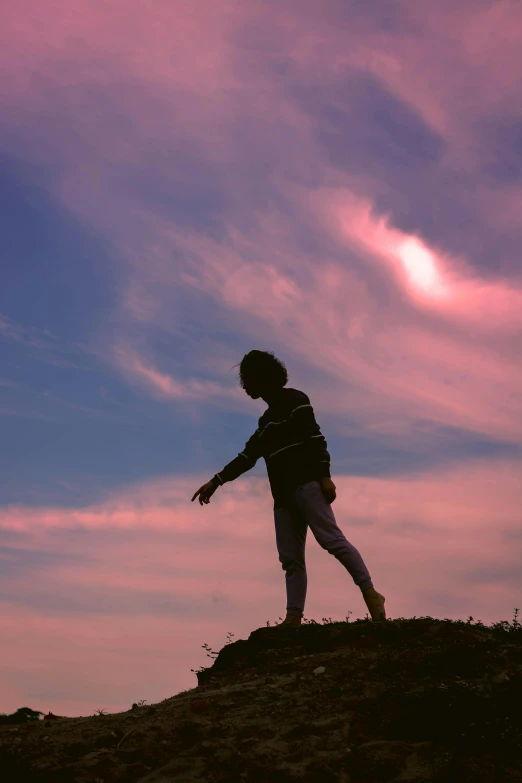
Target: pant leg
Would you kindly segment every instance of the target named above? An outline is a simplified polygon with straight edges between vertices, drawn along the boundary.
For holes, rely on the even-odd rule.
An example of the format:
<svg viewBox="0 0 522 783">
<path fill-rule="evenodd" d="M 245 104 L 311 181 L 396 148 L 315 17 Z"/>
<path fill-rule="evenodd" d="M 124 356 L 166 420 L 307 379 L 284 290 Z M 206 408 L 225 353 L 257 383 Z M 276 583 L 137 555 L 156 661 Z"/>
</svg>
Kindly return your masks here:
<svg viewBox="0 0 522 783">
<path fill-rule="evenodd" d="M 298 487 L 294 493 L 293 499 L 303 518 L 312 531 L 319 545 L 338 559 L 351 575 L 355 583 L 362 591 L 373 586 L 369 572 L 359 552 L 346 538 L 337 525 L 331 505 L 325 498 L 319 482 L 314 480 Z"/>
<path fill-rule="evenodd" d="M 282 568 L 285 572 L 285 576 L 287 599 L 286 613 L 303 617 L 307 588 L 307 577 L 305 561 L 305 550 L 307 526 L 298 509 L 291 506 L 274 509 L 274 516 L 277 548 Z"/>
</svg>

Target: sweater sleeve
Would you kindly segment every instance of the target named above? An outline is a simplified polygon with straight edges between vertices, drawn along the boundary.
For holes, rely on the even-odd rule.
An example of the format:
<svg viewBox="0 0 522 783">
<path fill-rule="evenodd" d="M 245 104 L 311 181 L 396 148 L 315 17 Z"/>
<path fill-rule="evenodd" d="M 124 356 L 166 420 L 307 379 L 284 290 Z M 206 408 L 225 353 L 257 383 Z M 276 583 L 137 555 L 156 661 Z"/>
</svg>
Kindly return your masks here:
<svg viewBox="0 0 522 783">
<path fill-rule="evenodd" d="M 248 440 L 243 451 L 241 452 L 223 468 L 220 472 L 215 474 L 211 479 L 217 487 L 227 482 L 232 481 L 244 473 L 253 468 L 259 458 L 262 456 L 259 435 L 259 427 L 252 436 Z"/>
</svg>

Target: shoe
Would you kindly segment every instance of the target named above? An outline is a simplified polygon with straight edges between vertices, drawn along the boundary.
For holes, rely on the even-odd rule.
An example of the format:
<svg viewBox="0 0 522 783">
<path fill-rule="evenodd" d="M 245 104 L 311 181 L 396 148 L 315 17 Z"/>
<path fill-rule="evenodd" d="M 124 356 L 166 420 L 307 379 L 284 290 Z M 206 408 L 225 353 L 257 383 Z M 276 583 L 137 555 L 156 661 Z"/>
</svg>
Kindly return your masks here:
<svg viewBox="0 0 522 783">
<path fill-rule="evenodd" d="M 275 627 L 287 626 L 296 627 L 301 626 L 301 617 L 294 615 L 287 615 L 284 621 L 283 621 Z"/>
<path fill-rule="evenodd" d="M 382 594 L 378 593 L 372 586 L 363 592 L 363 597 L 369 611 L 374 622 L 386 620 L 386 615 L 384 606 L 385 598 Z"/>
</svg>

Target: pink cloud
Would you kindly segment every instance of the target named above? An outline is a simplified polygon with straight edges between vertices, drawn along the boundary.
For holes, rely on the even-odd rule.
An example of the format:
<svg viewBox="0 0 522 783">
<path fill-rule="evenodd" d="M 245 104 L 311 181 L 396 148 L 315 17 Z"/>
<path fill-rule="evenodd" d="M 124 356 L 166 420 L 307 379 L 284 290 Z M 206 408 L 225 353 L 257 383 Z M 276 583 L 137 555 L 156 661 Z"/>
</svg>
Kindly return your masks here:
<svg viewBox="0 0 522 783">
<path fill-rule="evenodd" d="M 314 124 L 286 97 L 283 84 L 270 69 L 282 60 L 290 60 L 297 69 L 298 78 L 309 85 L 345 83 L 349 97 L 350 79 L 358 72 L 369 72 L 422 115 L 427 124 L 453 143 L 447 152 L 460 160 L 484 153 L 474 132 L 473 118 L 486 112 L 511 111 L 518 98 L 516 62 L 522 66 L 518 32 L 522 16 L 520 4 L 508 1 L 478 7 L 473 3 L 439 3 L 422 10 L 406 2 L 396 4 L 404 24 L 385 32 L 371 13 L 354 15 L 348 24 L 339 23 L 333 11 L 302 2 L 298 13 L 293 5 L 281 3 L 274 18 L 262 2 L 241 3 L 230 0 L 213 3 L 155 2 L 153 15 L 134 0 L 98 6 L 79 0 L 66 16 L 55 1 L 24 0 L 6 11 L 3 27 L 5 42 L 1 54 L 4 78 L 3 96 L 16 96 L 21 116 L 27 121 L 26 98 L 34 111 L 44 111 L 49 98 L 44 88 L 50 83 L 67 93 L 72 118 L 85 110 L 84 84 L 114 90 L 114 99 L 133 121 L 125 125 L 125 144 L 121 143 L 123 128 L 96 114 L 96 123 L 83 114 L 74 135 L 97 141 L 93 162 L 100 161 L 100 153 L 110 154 L 114 162 L 136 160 L 141 145 L 152 139 L 165 143 L 175 128 L 177 136 L 195 135 L 205 143 L 206 154 L 219 156 L 224 162 L 234 150 L 233 122 L 245 112 L 263 124 L 263 144 L 271 144 L 270 112 L 278 111 L 278 134 L 285 133 L 281 119 L 290 124 L 299 147 L 307 142 L 307 132 Z M 259 68 L 248 57 L 250 50 L 259 56 Z M 132 82 L 132 89 L 122 89 L 122 79 Z M 270 48 L 263 44 L 266 33 L 270 35 Z M 30 26 L 22 22 L 29 17 L 34 21 Z M 302 158 L 302 167 L 311 165 Z"/>
<path fill-rule="evenodd" d="M 195 379 L 188 379 L 183 384 L 170 375 L 159 371 L 142 360 L 135 351 L 127 347 L 119 346 L 114 353 L 118 359 L 121 368 L 132 376 L 142 379 L 151 389 L 163 397 L 177 399 L 201 397 L 205 399 L 209 396 L 218 394 L 222 395 L 226 392 L 220 385 L 214 382 L 206 382 Z"/>
<path fill-rule="evenodd" d="M 324 253 L 320 265 L 298 247 L 282 217 L 261 216 L 247 237 L 236 230 L 218 241 L 187 230 L 176 230 L 174 241 L 171 227 L 148 215 L 158 254 L 157 264 L 147 260 L 149 275 L 155 278 L 156 290 L 167 296 L 180 282 L 217 302 L 252 343 L 277 346 L 309 365 L 313 372 L 291 382 L 308 388 L 318 410 L 340 415 L 357 415 L 362 426 L 385 433 L 391 419 L 402 421 L 405 435 L 413 421 L 423 418 L 518 444 L 522 433 L 519 413 L 522 379 L 515 337 L 520 326 L 522 295 L 515 285 L 508 286 L 504 280 L 484 280 L 462 259 L 454 259 L 421 238 L 392 228 L 384 216 L 375 215 L 369 203 L 346 191 L 320 189 L 312 195 L 293 189 L 294 203 L 300 206 L 303 219 L 326 229 L 335 242 L 346 247 L 346 262 Z M 432 292 L 425 278 L 416 281 L 414 266 L 420 256 L 437 282 Z M 166 263 L 172 240 L 184 259 L 182 267 Z M 372 290 L 384 285 L 389 292 L 385 310 Z M 361 275 L 358 258 L 365 259 L 364 279 Z M 277 266 L 272 261 L 272 247 L 277 247 Z M 408 248 L 415 257 L 408 259 Z"/>
<path fill-rule="evenodd" d="M 185 413 L 198 423 L 201 423 L 202 415 L 201 404 L 213 405 L 219 408 L 241 410 L 251 413 L 251 409 L 243 391 L 237 386 L 235 377 L 230 371 L 227 385 L 214 381 L 207 381 L 192 377 L 188 377 L 181 380 L 176 379 L 171 373 L 161 371 L 155 366 L 147 348 L 142 348 L 141 354 L 128 345 L 121 343 L 114 348 L 113 356 L 121 372 L 128 378 L 130 383 L 142 386 L 151 394 L 161 400 L 183 404 Z M 205 365 L 205 371 L 209 372 L 209 367 Z M 219 369 L 223 375 L 223 365 Z"/>
<path fill-rule="evenodd" d="M 513 338 L 520 323 L 520 289 L 506 280 L 482 279 L 467 262 L 431 245 L 419 235 L 406 235 L 373 209 L 375 184 L 370 178 L 349 176 L 327 164 L 313 136 L 314 121 L 285 94 L 283 83 L 267 69 L 282 53 L 290 57 L 302 80 L 319 85 L 347 79 L 363 69 L 383 79 L 393 92 L 411 105 L 460 152 L 465 137 L 470 155 L 478 152 L 469 118 L 477 110 L 488 78 L 488 109 L 508 108 L 514 89 L 499 47 L 490 50 L 495 64 L 489 77 L 475 55 L 485 29 L 506 30 L 518 12 L 505 7 L 473 16 L 466 8 L 452 9 L 455 36 L 447 39 L 448 5 L 438 5 L 416 20 L 416 33 L 381 34 L 357 21 L 347 32 L 307 3 L 298 16 L 282 6 L 279 26 L 273 32 L 274 56 L 261 56 L 259 68 L 237 71 L 247 51 L 237 47 L 238 30 L 253 19 L 261 22 L 261 6 L 231 4 L 214 11 L 207 4 L 196 7 L 157 3 L 157 14 L 144 16 L 118 4 L 95 11 L 86 2 L 66 17 L 30 4 L 39 25 L 21 25 L 13 8 L 5 26 L 11 42 L 3 57 L 17 76 L 3 88 L 17 99 L 21 118 L 27 105 L 41 113 L 48 98 L 40 79 L 48 78 L 68 97 L 70 132 L 60 152 L 66 162 L 55 188 L 65 204 L 108 235 L 128 265 L 123 272 L 121 313 L 133 324 L 163 324 L 168 331 L 177 327 L 162 311 L 163 302 L 179 302 L 180 318 L 190 307 L 190 292 L 201 291 L 222 307 L 222 318 L 251 340 L 276 345 L 328 378 L 327 384 L 308 377 L 317 405 L 332 413 L 357 413 L 362 425 L 384 433 L 390 425 L 406 428 L 418 417 L 520 442 L 519 403 L 521 380 Z M 237 206 L 222 217 L 223 240 L 183 229 L 146 208 L 107 171 L 123 173 L 130 167 L 143 164 L 153 176 L 168 167 L 169 151 L 189 136 L 198 142 L 207 159 L 227 168 L 230 191 L 239 202 L 248 189 L 236 167 L 237 146 L 234 122 L 250 117 L 260 159 L 286 164 L 273 175 L 274 193 L 292 198 L 301 219 L 316 227 L 326 221 L 330 239 L 352 251 L 343 262 L 325 250 L 318 261 L 297 246 L 293 223 L 274 209 L 251 214 L 252 228 L 240 229 L 242 215 Z M 127 377 L 164 399 L 222 400 L 228 389 L 212 382 L 180 381 L 146 347 L 106 356 Z M 113 94 L 115 104 L 129 121 L 124 134 L 112 115 L 93 115 L 85 110 L 83 89 L 93 81 Z M 482 195 L 483 209 L 495 222 L 517 217 L 515 189 L 501 192 L 502 216 L 490 208 L 495 198 Z M 371 292 L 377 283 L 387 285 L 394 298 L 384 312 Z M 316 210 L 306 210 L 306 199 L 287 183 L 297 174 L 310 184 L 302 188 Z M 354 253 L 363 253 L 369 264 L 364 277 L 350 266 Z M 116 344 L 130 345 L 124 316 Z M 124 74 L 134 89 L 119 89 Z M 450 57 L 438 56 L 442 40 Z M 164 149 L 166 154 L 154 158 L 149 150 Z M 334 182 L 334 190 L 317 183 Z"/>
<path fill-rule="evenodd" d="M 522 8 L 520 3 L 502 0 L 489 4 L 440 2 L 426 7 L 404 1 L 397 3 L 397 14 L 402 23 L 385 30 L 379 23 L 379 18 L 370 14 L 353 15 L 349 25 L 335 24 L 335 14 L 330 15 L 312 5 L 295 20 L 304 35 L 293 35 L 292 53 L 312 83 L 331 83 L 335 77 L 346 77 L 353 68 L 372 73 L 381 80 L 393 94 L 413 107 L 429 126 L 450 142 L 446 155 L 456 161 L 460 168 L 474 167 L 485 151 L 476 133 L 475 118 L 494 113 L 511 113 L 518 100 L 518 84 L 514 75 L 522 69 L 522 51 L 519 32 L 522 24 Z M 287 11 L 287 20 L 293 19 L 292 13 Z M 346 46 L 347 34 L 350 38 L 350 47 Z M 326 46 L 324 33 L 328 30 Z"/>
<path fill-rule="evenodd" d="M 6 45 L 3 50 L 4 93 L 21 139 L 35 136 L 31 119 L 40 116 L 39 145 L 30 149 L 31 156 L 60 159 L 60 173 L 54 187 L 69 209 L 76 210 L 116 242 L 124 244 L 127 257 L 139 252 L 146 227 L 128 220 L 136 208 L 119 182 L 122 172 L 139 165 L 152 174 L 166 171 L 179 146 L 189 139 L 198 145 L 204 158 L 226 169 L 229 191 L 241 201 L 241 192 L 249 187 L 240 171 L 247 161 L 239 159 L 236 124 L 248 117 L 257 155 L 268 166 L 310 180 L 344 179 L 341 172 L 329 169 L 313 135 L 319 123 L 291 100 L 282 80 L 271 69 L 282 61 L 292 63 L 297 84 L 324 86 L 344 84 L 349 105 L 352 80 L 360 73 L 369 73 L 381 80 L 393 94 L 413 107 L 448 143 L 439 167 L 454 165 L 475 171 L 484 159 L 485 148 L 476 131 L 476 117 L 488 112 L 511 112 L 519 93 L 514 64 L 521 58 L 517 35 L 521 4 L 501 1 L 486 7 L 439 3 L 422 12 L 410 4 L 397 4 L 404 26 L 385 32 L 365 14 L 351 18 L 350 25 L 339 24 L 332 13 L 303 2 L 298 13 L 284 2 L 278 7 L 276 26 L 263 3 L 155 3 L 155 14 L 142 13 L 141 5 L 131 1 L 97 8 L 82 0 L 65 17 L 55 4 L 28 0 L 8 10 L 4 27 Z M 507 185 L 473 190 L 477 203 L 481 202 L 485 221 L 517 227 L 519 191 Z M 47 86 L 66 101 L 67 113 L 60 125 L 44 123 L 53 107 Z M 111 95 L 115 112 L 101 112 L 89 101 L 93 86 Z M 353 195 L 365 197 L 376 184 L 367 179 Z M 271 47 L 262 44 L 269 30 Z M 35 20 L 31 26 L 20 21 L 25 17 Z M 224 222 L 234 225 L 234 216 L 229 214 Z"/>
<path fill-rule="evenodd" d="M 11 508 L 0 511 L 0 529 L 18 533 L 17 548 L 47 552 L 47 565 L 40 570 L 33 554 L 31 582 L 21 568 L 9 578 L 9 594 L 0 605 L 3 633 L 3 665 L 8 685 L 0 686 L 2 709 L 8 713 L 22 705 L 66 715 L 93 714 L 95 710 L 124 711 L 136 700 L 158 701 L 197 685 L 190 669 L 209 664 L 200 648 L 204 641 L 217 650 L 224 644 L 228 630 L 243 639 L 254 629 L 285 615 L 284 575 L 278 562 L 273 527 L 271 499 L 266 479 L 245 476 L 219 490 L 206 507 L 189 500 L 207 476 L 169 477 L 126 489 L 89 508 Z M 404 479 L 334 476 L 338 496 L 333 507 L 338 524 L 362 554 L 379 589 L 386 594 L 390 617 L 427 615 L 463 619 L 470 615 L 487 623 L 511 617 L 521 588 L 518 520 L 522 500 L 519 462 L 482 460 Z M 350 576 L 338 564 L 337 571 L 309 531 L 307 549 L 309 584 L 305 617 L 364 618 L 365 608 Z M 83 531 L 80 552 L 76 532 Z"/>
<path fill-rule="evenodd" d="M 350 192 L 336 192 L 320 190 L 313 198 L 314 205 L 323 211 L 331 229 L 353 246 L 364 249 L 371 258 L 384 261 L 398 278 L 398 284 L 419 307 L 436 310 L 438 316 L 452 322 L 472 325 L 476 335 L 481 332 L 518 332 L 522 326 L 522 287 L 518 288 L 513 280 L 496 280 L 492 282 L 481 279 L 471 266 L 462 259 L 451 258 L 441 250 L 429 246 L 421 237 L 407 234 L 391 226 L 389 217 L 377 215 L 370 202 L 354 198 Z"/>
</svg>

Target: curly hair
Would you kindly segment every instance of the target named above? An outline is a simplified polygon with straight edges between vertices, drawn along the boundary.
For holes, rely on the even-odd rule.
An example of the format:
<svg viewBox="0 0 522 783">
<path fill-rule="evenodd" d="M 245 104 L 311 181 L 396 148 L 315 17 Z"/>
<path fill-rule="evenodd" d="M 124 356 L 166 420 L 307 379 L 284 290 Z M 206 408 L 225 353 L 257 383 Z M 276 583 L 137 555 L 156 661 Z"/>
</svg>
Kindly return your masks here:
<svg viewBox="0 0 522 783">
<path fill-rule="evenodd" d="M 275 387 L 284 387 L 288 381 L 288 375 L 287 370 L 283 362 L 276 358 L 272 352 L 253 350 L 244 356 L 239 365 L 234 365 L 234 367 L 239 366 L 238 379 L 240 386 L 244 388 L 245 379 L 254 379 Z"/>
</svg>

